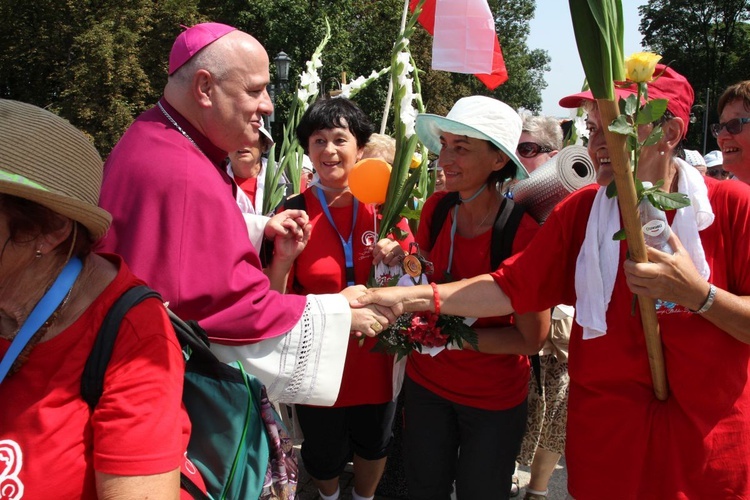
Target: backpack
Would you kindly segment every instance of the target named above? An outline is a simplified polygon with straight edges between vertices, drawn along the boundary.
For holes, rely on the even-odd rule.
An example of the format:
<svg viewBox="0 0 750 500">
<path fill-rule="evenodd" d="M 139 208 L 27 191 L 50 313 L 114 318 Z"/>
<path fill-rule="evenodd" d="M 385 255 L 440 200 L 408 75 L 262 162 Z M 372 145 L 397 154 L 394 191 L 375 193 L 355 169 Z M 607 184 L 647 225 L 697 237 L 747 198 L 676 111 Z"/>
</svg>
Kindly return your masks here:
<svg viewBox="0 0 750 500">
<path fill-rule="evenodd" d="M 490 255 L 491 269 L 497 269 L 504 260 L 512 255 L 512 247 L 515 235 L 525 212 L 524 208 L 510 199 L 504 197 L 494 222 L 492 229 Z M 460 202 L 459 192 L 450 192 L 437 202 L 430 223 L 430 247 L 433 247 L 451 209 Z M 529 357 L 537 388 L 538 395 L 542 394 L 540 355 L 536 354 Z"/>
<path fill-rule="evenodd" d="M 183 399 L 192 427 L 188 448 L 188 456 L 201 474 L 209 494 L 208 498 L 186 475 L 181 474 L 181 486 L 197 500 L 233 498 L 294 498 L 296 486 L 297 464 L 291 441 L 278 415 L 273 409 L 259 380 L 244 371 L 239 362 L 229 364 L 221 362 L 210 350 L 207 334 L 195 321 L 184 322 L 167 308 L 168 315 L 186 358 Z M 122 318 L 135 305 L 150 297 L 161 298 L 158 293 L 145 286 L 137 286 L 126 291 L 113 305 L 104 320 L 86 364 L 81 383 L 81 395 L 93 410 L 103 393 L 104 374 L 109 362 Z"/>
</svg>

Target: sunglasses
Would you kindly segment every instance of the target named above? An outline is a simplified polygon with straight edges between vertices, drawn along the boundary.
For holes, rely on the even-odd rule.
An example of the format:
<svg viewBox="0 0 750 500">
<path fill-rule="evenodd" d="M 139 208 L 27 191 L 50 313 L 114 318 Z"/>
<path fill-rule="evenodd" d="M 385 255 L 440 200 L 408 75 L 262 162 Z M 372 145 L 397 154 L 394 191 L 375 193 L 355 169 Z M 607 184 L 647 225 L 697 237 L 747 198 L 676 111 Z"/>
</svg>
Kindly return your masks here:
<svg viewBox="0 0 750 500">
<path fill-rule="evenodd" d="M 723 128 L 726 128 L 727 132 L 733 135 L 739 134 L 743 129 L 743 125 L 750 122 L 750 118 L 736 118 L 724 123 L 711 124 L 710 128 L 711 132 L 714 137 L 718 137 Z"/>
<path fill-rule="evenodd" d="M 523 142 L 518 144 L 517 148 L 517 152 L 519 156 L 526 158 L 532 158 L 542 153 L 548 153 L 553 151 L 552 148 L 540 145 L 536 143 L 530 142 Z"/>
</svg>

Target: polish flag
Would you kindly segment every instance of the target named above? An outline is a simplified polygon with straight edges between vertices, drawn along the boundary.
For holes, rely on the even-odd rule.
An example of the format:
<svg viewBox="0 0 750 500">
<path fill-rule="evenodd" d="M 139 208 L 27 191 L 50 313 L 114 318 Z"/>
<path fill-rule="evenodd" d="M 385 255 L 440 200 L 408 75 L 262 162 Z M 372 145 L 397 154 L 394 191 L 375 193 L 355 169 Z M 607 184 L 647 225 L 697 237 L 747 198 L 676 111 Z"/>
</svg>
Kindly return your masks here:
<svg viewBox="0 0 750 500">
<path fill-rule="evenodd" d="M 500 45 L 496 35 L 494 19 L 486 0 L 425 0 L 418 22 L 433 36 L 432 68 L 445 71 L 473 74 L 492 91 L 506 81 L 508 77 Z M 410 0 L 410 10 L 414 11 L 420 0 Z"/>
</svg>

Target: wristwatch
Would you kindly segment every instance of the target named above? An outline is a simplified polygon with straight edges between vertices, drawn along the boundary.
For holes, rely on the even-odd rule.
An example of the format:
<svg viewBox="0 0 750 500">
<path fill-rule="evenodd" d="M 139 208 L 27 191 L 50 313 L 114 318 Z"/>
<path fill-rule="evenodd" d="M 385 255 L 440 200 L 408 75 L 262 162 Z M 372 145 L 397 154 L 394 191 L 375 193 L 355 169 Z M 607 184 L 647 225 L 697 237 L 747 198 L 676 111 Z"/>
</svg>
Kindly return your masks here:
<svg viewBox="0 0 750 500">
<path fill-rule="evenodd" d="M 690 309 L 691 312 L 697 314 L 702 314 L 708 311 L 712 306 L 714 302 L 716 295 L 717 291 L 717 287 L 711 283 L 708 295 L 704 303 L 699 309 L 695 310 Z"/>
</svg>

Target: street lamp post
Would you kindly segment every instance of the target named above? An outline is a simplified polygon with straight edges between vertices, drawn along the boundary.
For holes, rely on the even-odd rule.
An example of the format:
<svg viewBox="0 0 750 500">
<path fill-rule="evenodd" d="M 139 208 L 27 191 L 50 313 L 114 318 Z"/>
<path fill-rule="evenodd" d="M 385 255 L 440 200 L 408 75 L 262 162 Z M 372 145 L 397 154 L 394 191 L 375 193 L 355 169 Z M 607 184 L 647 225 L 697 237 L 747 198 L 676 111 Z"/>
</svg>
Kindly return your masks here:
<svg viewBox="0 0 750 500">
<path fill-rule="evenodd" d="M 276 92 L 285 91 L 287 87 L 289 78 L 289 71 L 291 59 L 285 52 L 280 51 L 273 60 L 276 68 L 276 83 L 270 83 L 268 86 L 268 92 L 272 102 L 274 105 L 274 110 L 270 116 L 268 122 L 268 128 L 271 133 L 272 131 L 272 125 L 275 120 L 275 104 Z"/>
</svg>

